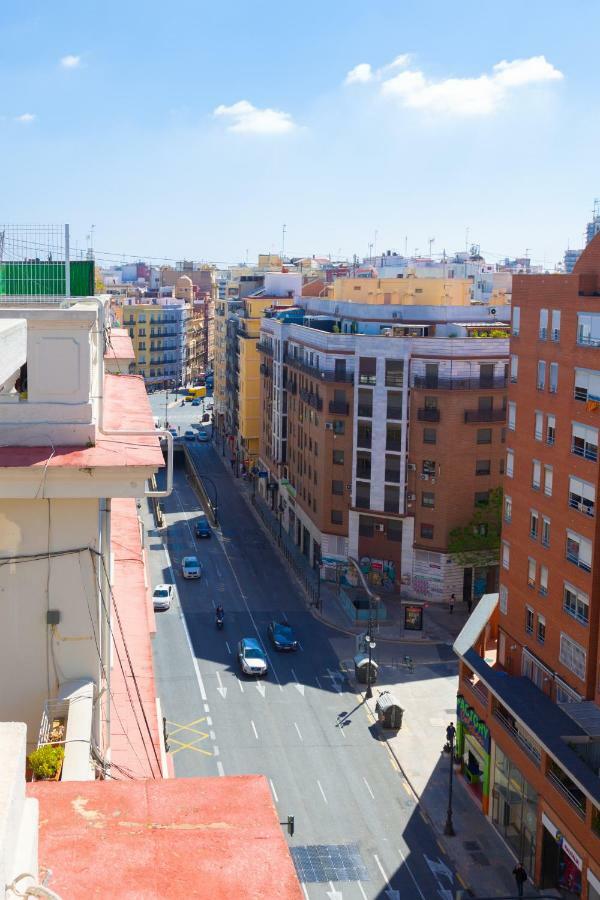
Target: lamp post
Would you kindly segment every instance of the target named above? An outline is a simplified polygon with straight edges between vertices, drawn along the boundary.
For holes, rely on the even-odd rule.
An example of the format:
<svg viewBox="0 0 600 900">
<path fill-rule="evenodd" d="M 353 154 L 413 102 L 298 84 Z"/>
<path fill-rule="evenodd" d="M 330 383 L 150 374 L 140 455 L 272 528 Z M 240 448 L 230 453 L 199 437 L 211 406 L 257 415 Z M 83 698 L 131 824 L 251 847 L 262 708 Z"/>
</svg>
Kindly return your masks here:
<svg viewBox="0 0 600 900">
<path fill-rule="evenodd" d="M 365 697 L 367 700 L 372 698 L 371 676 L 372 656 L 372 651 L 376 648 L 376 643 L 372 638 L 370 633 L 371 629 L 371 622 L 370 624 L 369 633 L 366 637 L 366 641 L 368 648 L 368 662 L 367 677 Z"/>
<path fill-rule="evenodd" d="M 454 724 L 450 723 L 446 729 L 447 742 L 450 749 L 449 789 L 447 815 L 444 831 L 445 836 L 455 836 L 455 832 L 452 819 L 452 800 L 453 778 L 454 752 L 454 743 L 456 731 Z"/>
</svg>

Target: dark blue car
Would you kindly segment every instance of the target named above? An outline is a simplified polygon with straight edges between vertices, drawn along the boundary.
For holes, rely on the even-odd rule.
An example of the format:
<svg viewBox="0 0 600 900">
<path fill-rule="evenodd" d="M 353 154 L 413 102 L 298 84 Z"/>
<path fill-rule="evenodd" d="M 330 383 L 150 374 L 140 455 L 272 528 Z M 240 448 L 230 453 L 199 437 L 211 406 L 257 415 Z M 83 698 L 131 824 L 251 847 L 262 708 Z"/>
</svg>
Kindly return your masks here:
<svg viewBox="0 0 600 900">
<path fill-rule="evenodd" d="M 197 520 L 195 527 L 195 534 L 197 538 L 211 538 L 211 528 L 207 519 L 204 515 Z"/>
<path fill-rule="evenodd" d="M 288 624 L 279 622 L 272 620 L 269 624 L 267 630 L 269 638 L 275 649 L 283 651 L 294 651 L 298 649 L 298 642 L 295 638 L 292 628 Z"/>
</svg>

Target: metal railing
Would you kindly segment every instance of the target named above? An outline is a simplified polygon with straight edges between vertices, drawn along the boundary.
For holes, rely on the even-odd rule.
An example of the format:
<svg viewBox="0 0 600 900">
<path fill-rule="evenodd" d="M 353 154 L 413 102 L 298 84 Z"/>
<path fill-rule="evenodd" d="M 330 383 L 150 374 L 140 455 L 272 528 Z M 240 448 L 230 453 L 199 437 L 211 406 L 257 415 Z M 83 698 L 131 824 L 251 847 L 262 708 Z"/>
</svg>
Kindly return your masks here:
<svg viewBox="0 0 600 900">
<path fill-rule="evenodd" d="M 507 412 L 505 409 L 496 409 L 482 410 L 478 409 L 476 410 L 465 410 L 464 417 L 465 423 L 476 422 L 506 422 Z"/>
<path fill-rule="evenodd" d="M 596 446 L 587 444 L 583 447 L 579 447 L 572 443 L 571 452 L 574 454 L 589 460 L 596 462 L 598 458 L 598 449 Z"/>
<path fill-rule="evenodd" d="M 585 799 L 577 796 L 564 784 L 552 769 L 545 772 L 548 779 L 556 789 L 567 801 L 574 809 L 581 819 L 585 819 Z"/>
<path fill-rule="evenodd" d="M 337 401 L 329 401 L 329 413 L 336 413 L 344 415 L 349 415 L 349 404 L 345 402 Z"/>
<path fill-rule="evenodd" d="M 436 422 L 440 422 L 440 412 L 438 409 L 428 408 L 418 408 L 417 413 L 417 417 L 419 421 Z"/>
<path fill-rule="evenodd" d="M 256 346 L 259 352 L 261 352 L 272 357 L 274 355 L 272 346 L 266 343 L 262 342 L 257 342 Z"/>
<path fill-rule="evenodd" d="M 524 751 L 535 761 L 539 763 L 541 759 L 541 751 L 534 740 L 528 740 L 526 736 L 516 728 L 514 724 L 501 710 L 496 707 L 493 711 L 493 716 L 515 740 Z"/>
<path fill-rule="evenodd" d="M 309 363 L 302 359 L 295 357 L 286 351 L 283 355 L 283 362 L 291 367 L 322 381 L 344 383 L 354 383 L 354 376 L 353 372 L 344 372 L 332 370 L 325 370 L 321 367 Z"/>
<path fill-rule="evenodd" d="M 412 387 L 435 390 L 471 390 L 506 389 L 508 385 L 508 378 L 503 376 L 485 377 L 454 377 L 438 376 L 437 379 L 425 376 L 414 375 L 412 381 Z"/>
</svg>

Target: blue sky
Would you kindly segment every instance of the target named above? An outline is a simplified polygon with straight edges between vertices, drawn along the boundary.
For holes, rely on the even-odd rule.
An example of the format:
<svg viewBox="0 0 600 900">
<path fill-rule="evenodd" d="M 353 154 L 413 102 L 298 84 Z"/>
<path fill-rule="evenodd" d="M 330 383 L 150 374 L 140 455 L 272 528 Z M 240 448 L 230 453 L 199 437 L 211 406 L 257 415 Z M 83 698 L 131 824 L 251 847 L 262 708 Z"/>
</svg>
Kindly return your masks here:
<svg viewBox="0 0 600 900">
<path fill-rule="evenodd" d="M 597 0 L 441 3 L 412 0 L 305 0 L 301 3 L 176 0 L 165 2 L 6 0 L 0 5 L 0 148 L 5 167 L 0 218 L 7 222 L 69 222 L 81 246 L 93 222 L 96 247 L 105 252 L 232 262 L 281 247 L 282 223 L 287 225 L 286 250 L 292 253 L 366 255 L 369 246 L 425 251 L 434 237 L 433 251 L 464 249 L 467 233 L 490 259 L 529 250 L 534 259 L 553 265 L 568 244 L 578 246 L 595 197 L 600 195 L 600 102 L 597 37 L 600 32 L 600 5 Z"/>
</svg>

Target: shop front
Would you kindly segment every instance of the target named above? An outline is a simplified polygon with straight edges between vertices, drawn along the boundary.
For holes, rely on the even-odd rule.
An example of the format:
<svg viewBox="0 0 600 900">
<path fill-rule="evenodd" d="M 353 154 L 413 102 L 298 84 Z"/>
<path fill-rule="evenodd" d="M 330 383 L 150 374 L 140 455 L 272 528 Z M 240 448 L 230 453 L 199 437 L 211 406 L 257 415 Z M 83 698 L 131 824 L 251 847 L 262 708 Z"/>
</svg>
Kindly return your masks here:
<svg viewBox="0 0 600 900">
<path fill-rule="evenodd" d="M 583 863 L 582 859 L 563 832 L 546 814 L 542 813 L 543 834 L 542 839 L 542 856 L 540 886 L 550 888 L 558 888 L 565 900 L 580 897 L 582 892 L 582 879 Z"/>
<path fill-rule="evenodd" d="M 491 742 L 489 729 L 486 724 L 466 701 L 462 695 L 457 696 L 457 720 L 456 755 L 461 761 L 461 771 L 471 790 L 478 799 L 485 815 L 488 811 L 489 803 L 490 769 L 490 752 Z"/>
<path fill-rule="evenodd" d="M 512 849 L 515 855 L 523 864 L 532 878 L 535 870 L 535 859 L 537 824 L 537 793 L 525 779 L 518 768 L 494 741 L 493 756 L 492 802 L 491 817 L 495 827 Z"/>
</svg>

